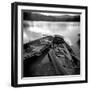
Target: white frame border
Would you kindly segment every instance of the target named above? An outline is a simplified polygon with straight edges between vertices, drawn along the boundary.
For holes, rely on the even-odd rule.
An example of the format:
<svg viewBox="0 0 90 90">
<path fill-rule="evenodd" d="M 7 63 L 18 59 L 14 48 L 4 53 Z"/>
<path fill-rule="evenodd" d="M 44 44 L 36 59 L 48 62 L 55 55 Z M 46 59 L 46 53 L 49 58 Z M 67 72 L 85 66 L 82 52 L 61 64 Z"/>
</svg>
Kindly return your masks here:
<svg viewBox="0 0 90 90">
<path fill-rule="evenodd" d="M 46 7 L 42 6 L 44 7 L 39 6 L 41 7 L 37 6 L 39 7 L 35 6 L 27 6 L 21 5 L 19 6 L 18 7 L 18 49 L 19 47 L 18 52 L 18 62 L 17 60 L 18 64 L 18 79 L 17 83 L 20 84 L 27 84 L 42 83 L 54 82 L 58 82 L 73 81 L 81 81 L 85 80 L 85 26 L 86 28 L 85 23 L 85 9 L 80 9 L 66 8 L 62 8 L 58 7 L 60 8 L 50 7 Z M 41 77 L 34 77 L 26 78 L 22 79 L 21 74 L 21 39 L 22 41 L 21 36 L 21 29 L 22 31 L 21 26 L 21 11 L 22 9 L 25 10 L 23 9 L 28 10 L 40 10 L 49 11 L 47 10 L 52 11 L 62 11 L 71 12 L 75 12 L 82 13 L 81 16 L 81 23 L 80 27 L 81 39 L 81 52 L 80 50 L 81 54 L 80 55 L 81 59 L 80 64 L 81 62 L 81 75 L 75 75 L 61 76 L 55 76 Z"/>
</svg>

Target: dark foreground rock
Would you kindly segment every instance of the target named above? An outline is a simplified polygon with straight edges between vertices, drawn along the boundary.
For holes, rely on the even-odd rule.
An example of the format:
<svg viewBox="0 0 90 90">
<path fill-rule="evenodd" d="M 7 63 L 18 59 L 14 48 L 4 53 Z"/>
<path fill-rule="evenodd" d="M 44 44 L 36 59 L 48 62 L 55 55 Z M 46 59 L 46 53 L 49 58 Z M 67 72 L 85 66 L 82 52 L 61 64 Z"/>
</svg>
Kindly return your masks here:
<svg viewBox="0 0 90 90">
<path fill-rule="evenodd" d="M 23 54 L 24 52 L 23 68 L 23 76 L 26 77 L 43 76 L 47 76 L 64 75 L 76 75 L 80 74 L 80 61 L 73 51 L 68 44 L 64 41 L 63 37 L 59 36 L 54 36 L 56 37 L 46 37 L 42 39 L 42 38 L 35 41 L 34 43 L 34 41 L 31 43 L 26 44 L 28 45 L 24 45 L 24 50 Z"/>
</svg>

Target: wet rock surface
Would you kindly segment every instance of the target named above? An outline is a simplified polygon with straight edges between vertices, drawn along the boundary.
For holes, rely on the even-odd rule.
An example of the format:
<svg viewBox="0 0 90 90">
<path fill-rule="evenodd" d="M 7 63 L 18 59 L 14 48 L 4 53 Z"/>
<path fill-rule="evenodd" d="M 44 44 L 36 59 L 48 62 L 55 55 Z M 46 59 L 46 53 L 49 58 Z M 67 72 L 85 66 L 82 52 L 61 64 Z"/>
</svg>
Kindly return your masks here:
<svg viewBox="0 0 90 90">
<path fill-rule="evenodd" d="M 76 75 L 80 74 L 80 61 L 79 59 L 75 54 L 69 45 L 64 41 L 63 37 L 57 35 L 53 36 L 55 37 L 49 36 L 33 41 L 34 42 L 30 42 L 24 45 L 23 56 L 24 56 L 23 61 L 23 77 L 27 77 L 42 76 L 47 76 L 64 75 Z"/>
</svg>

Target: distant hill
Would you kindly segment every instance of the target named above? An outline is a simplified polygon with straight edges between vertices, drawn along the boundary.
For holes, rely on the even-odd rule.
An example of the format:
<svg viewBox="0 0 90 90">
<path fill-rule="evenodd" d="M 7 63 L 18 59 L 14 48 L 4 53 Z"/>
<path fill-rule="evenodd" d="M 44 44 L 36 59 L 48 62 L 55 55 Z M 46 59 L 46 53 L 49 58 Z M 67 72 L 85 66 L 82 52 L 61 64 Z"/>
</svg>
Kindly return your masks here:
<svg viewBox="0 0 90 90">
<path fill-rule="evenodd" d="M 79 15 L 77 16 L 66 15 L 56 16 L 48 16 L 40 14 L 38 14 L 34 13 L 34 14 L 30 12 L 24 12 L 24 17 L 23 18 L 24 20 L 37 21 L 71 21 L 80 22 L 80 16 Z"/>
</svg>

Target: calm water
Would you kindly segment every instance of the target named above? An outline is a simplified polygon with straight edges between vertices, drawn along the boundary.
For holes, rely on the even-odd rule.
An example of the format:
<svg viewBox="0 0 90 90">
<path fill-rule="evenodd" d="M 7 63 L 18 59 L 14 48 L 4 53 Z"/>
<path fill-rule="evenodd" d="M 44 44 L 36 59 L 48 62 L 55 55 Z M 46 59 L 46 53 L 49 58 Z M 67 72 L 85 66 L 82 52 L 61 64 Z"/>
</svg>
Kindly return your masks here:
<svg viewBox="0 0 90 90">
<path fill-rule="evenodd" d="M 43 35 L 55 35 L 56 34 L 64 36 L 65 40 L 67 41 L 72 45 L 76 43 L 78 39 L 78 35 L 80 32 L 80 22 L 54 22 L 40 21 L 24 21 L 24 24 L 28 25 L 27 26 L 23 28 L 24 36 L 23 34 L 23 39 L 24 41 L 23 42 L 25 43 L 29 41 L 30 41 L 43 37 Z"/>
</svg>

